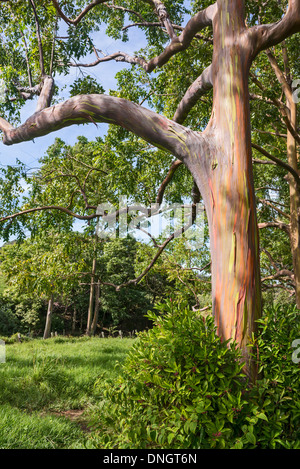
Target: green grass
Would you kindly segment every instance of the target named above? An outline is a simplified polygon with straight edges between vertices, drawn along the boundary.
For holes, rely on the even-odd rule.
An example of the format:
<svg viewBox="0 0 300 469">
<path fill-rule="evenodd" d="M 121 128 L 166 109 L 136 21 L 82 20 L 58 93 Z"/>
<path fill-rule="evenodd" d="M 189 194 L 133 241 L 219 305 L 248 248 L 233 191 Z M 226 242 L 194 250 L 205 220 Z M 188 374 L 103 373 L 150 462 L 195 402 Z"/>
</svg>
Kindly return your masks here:
<svg viewBox="0 0 300 469">
<path fill-rule="evenodd" d="M 100 380 L 113 379 L 119 372 L 117 364 L 123 361 L 127 352 L 133 343 L 133 339 L 68 338 L 59 337 L 46 340 L 38 339 L 18 344 L 11 344 L 6 346 L 6 363 L 0 363 L 0 448 L 13 449 L 83 448 L 92 446 L 92 433 L 88 431 L 89 413 L 94 405 L 101 399 L 95 383 Z M 83 411 L 76 420 L 68 418 L 70 414 L 74 415 L 79 410 Z"/>
</svg>

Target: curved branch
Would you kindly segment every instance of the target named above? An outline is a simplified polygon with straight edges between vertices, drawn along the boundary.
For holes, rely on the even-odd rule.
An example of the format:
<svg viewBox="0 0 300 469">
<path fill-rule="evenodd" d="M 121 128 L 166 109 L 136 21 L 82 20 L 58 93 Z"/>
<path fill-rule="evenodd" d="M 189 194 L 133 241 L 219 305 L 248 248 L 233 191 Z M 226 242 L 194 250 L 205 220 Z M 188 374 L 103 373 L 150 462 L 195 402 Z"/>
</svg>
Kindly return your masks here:
<svg viewBox="0 0 300 469">
<path fill-rule="evenodd" d="M 282 222 L 276 221 L 272 222 L 266 222 L 258 223 L 258 227 L 259 229 L 270 228 L 276 228 L 280 229 L 288 234 L 290 234 L 290 225 Z"/>
<path fill-rule="evenodd" d="M 275 157 L 258 145 L 254 143 L 252 143 L 252 147 L 271 160 L 279 166 L 280 166 L 286 170 L 290 173 L 291 173 L 294 178 L 299 190 L 300 190 L 300 177 L 296 170 L 293 169 L 290 165 Z"/>
<path fill-rule="evenodd" d="M 161 25 L 165 28 L 171 40 L 176 37 L 176 35 L 171 21 L 169 15 L 168 11 L 164 4 L 161 0 L 146 0 L 146 2 L 153 6 L 155 10 Z"/>
<path fill-rule="evenodd" d="M 89 11 L 99 4 L 103 4 L 106 0 L 94 0 L 82 10 L 80 14 L 73 20 L 69 18 L 63 13 L 57 0 L 52 0 L 52 2 L 56 9 L 59 15 L 66 23 L 71 24 L 76 26 Z"/>
<path fill-rule="evenodd" d="M 183 123 L 192 107 L 197 103 L 201 96 L 208 92 L 209 90 L 213 88 L 212 71 L 212 65 L 209 65 L 203 72 L 194 82 L 188 89 L 185 94 L 178 106 L 174 116 L 174 120 L 179 123 Z"/>
<path fill-rule="evenodd" d="M 42 43 L 40 31 L 40 26 L 37 13 L 35 4 L 33 0 L 30 0 L 31 5 L 34 13 L 36 28 L 36 32 L 38 44 L 39 54 L 39 58 L 41 74 L 43 76 L 45 75 L 44 60 L 43 46 Z"/>
<path fill-rule="evenodd" d="M 170 58 L 177 53 L 186 49 L 190 44 L 192 40 L 198 32 L 207 27 L 212 25 L 214 16 L 215 16 L 217 9 L 217 2 L 203 10 L 198 12 L 195 16 L 190 19 L 182 32 L 179 36 L 175 36 L 170 43 L 160 55 L 150 60 L 147 65 L 146 70 L 148 72 L 152 72 L 156 67 L 160 67 L 166 63 L 167 63 Z"/>
<path fill-rule="evenodd" d="M 61 206 L 51 205 L 50 206 L 46 206 L 36 207 L 28 209 L 0 218 L 0 223 L 9 220 L 13 220 L 13 219 L 23 215 L 40 211 L 49 210 L 58 210 L 63 212 L 71 216 L 80 220 L 91 220 L 95 218 L 99 218 L 100 215 L 96 213 L 91 215 L 80 215 L 73 212 L 67 208 Z"/>
<path fill-rule="evenodd" d="M 288 5 L 288 9 L 286 13 L 282 18 L 282 19 L 273 24 L 255 26 L 249 29 L 248 33 L 251 38 L 253 46 L 253 59 L 260 52 L 280 43 L 290 36 L 295 33 L 300 32 L 300 0 L 289 0 Z"/>
<path fill-rule="evenodd" d="M 156 201 L 159 205 L 161 205 L 163 200 L 165 189 L 172 179 L 178 167 L 182 165 L 182 161 L 180 160 L 175 160 L 172 164 L 169 170 L 167 175 L 161 184 L 158 191 Z"/>
<path fill-rule="evenodd" d="M 184 159 L 188 154 L 187 139 L 194 135 L 199 141 L 200 135 L 148 109 L 127 100 L 105 95 L 92 94 L 90 95 L 79 95 L 69 99 L 62 103 L 45 109 L 32 115 L 25 123 L 16 128 L 12 128 L 8 122 L 0 118 L 0 129 L 3 133 L 3 143 L 7 145 L 31 140 L 37 137 L 43 136 L 71 125 L 92 122 L 100 122 L 118 125 L 132 132 L 137 136 L 157 147 L 161 148 L 170 152 L 180 159 Z"/>
</svg>

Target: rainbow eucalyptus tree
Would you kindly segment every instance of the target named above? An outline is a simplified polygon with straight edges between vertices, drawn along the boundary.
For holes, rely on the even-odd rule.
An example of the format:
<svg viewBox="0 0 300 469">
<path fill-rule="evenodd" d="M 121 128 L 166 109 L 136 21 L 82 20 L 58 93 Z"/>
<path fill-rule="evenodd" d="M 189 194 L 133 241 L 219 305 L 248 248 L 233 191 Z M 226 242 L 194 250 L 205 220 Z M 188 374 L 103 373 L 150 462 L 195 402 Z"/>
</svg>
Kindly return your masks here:
<svg viewBox="0 0 300 469">
<path fill-rule="evenodd" d="M 24 100 L 35 94 L 39 96 L 36 112 L 21 125 L 14 127 L 8 119 L 0 118 L 4 145 L 10 145 L 34 139 L 74 124 L 103 122 L 120 126 L 155 146 L 173 154 L 191 173 L 201 194 L 206 210 L 210 232 L 213 312 L 219 335 L 225 340 L 234 339 L 242 350 L 246 365 L 245 370 L 252 378 L 254 373 L 247 344 L 255 328 L 255 322 L 261 313 L 259 246 L 252 168 L 248 82 L 250 66 L 259 53 L 300 31 L 300 0 L 290 0 L 284 8 L 284 13 L 273 19 L 273 23 L 247 26 L 245 18 L 245 2 L 241 0 L 219 0 L 212 4 L 204 1 L 194 2 L 198 10 L 182 27 L 171 20 L 176 5 L 183 5 L 184 1 L 175 2 L 155 0 L 107 2 L 103 0 L 63 2 L 31 0 L 27 2 L 1 1 L 2 13 L 6 19 L 8 32 L 11 23 L 18 21 L 21 25 L 19 37 L 24 46 L 23 67 L 27 68 L 28 86 L 24 86 L 15 79 L 14 88 Z M 201 37 L 202 29 L 211 28 L 213 39 L 213 53 L 211 63 L 189 87 L 180 102 L 174 117 L 170 119 L 136 103 L 113 96 L 97 94 L 81 94 L 51 106 L 54 85 L 53 74 L 55 70 L 54 49 L 56 35 L 49 35 L 49 25 L 58 30 L 60 22 L 64 22 L 75 31 L 81 28 L 82 36 L 88 42 L 84 20 L 99 11 L 102 19 L 109 21 L 109 11 L 113 10 L 134 15 L 140 25 L 159 25 L 168 35 L 168 42 L 160 53 L 147 60 L 141 56 L 130 56 L 122 51 L 102 57 L 94 46 L 96 57 L 94 65 L 105 61 L 116 60 L 141 66 L 147 74 L 165 65 L 177 55 L 189 48 L 194 38 Z M 188 112 L 209 89 L 213 89 L 213 101 L 210 119 L 204 131 L 195 131 L 183 125 Z M 24 20 L 27 16 L 27 27 L 35 32 L 34 47 L 30 48 Z M 145 18 L 147 11 L 156 16 L 156 21 L 148 22 Z M 39 66 L 32 70 L 30 66 L 33 55 Z M 33 73 L 41 75 L 39 83 L 34 84 Z M 74 41 L 81 37 L 72 32 Z"/>
</svg>

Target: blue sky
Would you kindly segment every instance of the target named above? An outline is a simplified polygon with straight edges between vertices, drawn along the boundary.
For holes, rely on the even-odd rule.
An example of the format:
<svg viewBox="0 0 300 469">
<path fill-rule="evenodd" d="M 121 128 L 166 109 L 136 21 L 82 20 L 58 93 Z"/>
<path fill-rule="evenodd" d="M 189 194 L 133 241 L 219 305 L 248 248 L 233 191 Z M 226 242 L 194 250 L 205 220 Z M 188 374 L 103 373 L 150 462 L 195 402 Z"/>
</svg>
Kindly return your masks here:
<svg viewBox="0 0 300 469">
<path fill-rule="evenodd" d="M 73 145 L 76 141 L 77 137 L 82 135 L 91 140 L 98 136 L 104 135 L 108 125 L 101 124 L 97 127 L 93 124 L 89 124 L 69 127 L 37 139 L 33 142 L 24 142 L 10 146 L 6 146 L 0 141 L 0 165 L 15 165 L 17 159 L 31 168 L 38 166 L 38 161 L 40 157 L 44 155 L 47 149 L 54 141 L 58 137 L 62 139 L 68 144 Z M 108 38 L 101 30 L 94 37 L 94 44 L 103 51 L 108 54 L 121 50 L 131 54 L 145 45 L 145 41 L 142 33 L 136 28 L 131 28 L 129 34 L 129 41 L 125 43 Z M 82 69 L 85 73 L 97 78 L 107 93 L 114 88 L 115 82 L 115 74 L 129 65 L 112 61 L 100 64 L 95 67 Z M 56 84 L 62 91 L 61 97 L 68 98 L 68 88 L 77 77 L 81 76 L 79 69 L 75 67 L 71 67 L 70 72 L 68 76 L 59 76 L 55 77 Z M 26 103 L 22 111 L 21 116 L 23 122 L 35 112 L 36 100 L 31 100 Z M 85 58 L 87 62 L 95 60 L 95 56 Z"/>
</svg>

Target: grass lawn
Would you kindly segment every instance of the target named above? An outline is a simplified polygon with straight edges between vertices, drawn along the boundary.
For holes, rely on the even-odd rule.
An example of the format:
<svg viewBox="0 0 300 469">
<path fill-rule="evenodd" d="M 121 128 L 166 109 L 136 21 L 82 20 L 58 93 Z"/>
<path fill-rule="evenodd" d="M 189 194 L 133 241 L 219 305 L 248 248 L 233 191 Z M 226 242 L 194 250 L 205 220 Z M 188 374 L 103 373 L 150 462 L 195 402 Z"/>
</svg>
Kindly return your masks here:
<svg viewBox="0 0 300 469">
<path fill-rule="evenodd" d="M 72 449 L 92 447 L 93 436 L 88 427 L 89 414 L 93 405 L 97 403 L 101 397 L 94 386 L 97 381 L 112 378 L 119 373 L 117 364 L 122 362 L 135 339 L 121 339 L 109 338 L 105 339 L 81 337 L 75 338 L 56 337 L 47 340 L 37 339 L 22 343 L 6 345 L 6 363 L 0 363 L 0 449 Z"/>
</svg>

